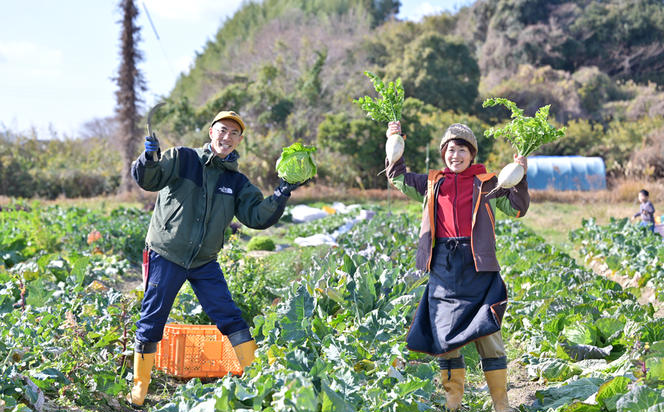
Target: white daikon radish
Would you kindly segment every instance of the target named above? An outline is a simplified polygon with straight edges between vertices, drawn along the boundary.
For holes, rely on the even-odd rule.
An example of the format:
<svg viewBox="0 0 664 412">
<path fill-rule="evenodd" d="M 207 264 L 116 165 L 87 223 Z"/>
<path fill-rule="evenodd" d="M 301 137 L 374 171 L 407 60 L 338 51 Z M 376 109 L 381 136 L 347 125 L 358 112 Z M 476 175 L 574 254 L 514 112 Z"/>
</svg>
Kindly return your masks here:
<svg viewBox="0 0 664 412">
<path fill-rule="evenodd" d="M 404 140 L 401 135 L 397 134 L 393 134 L 388 137 L 385 145 L 386 151 L 386 156 L 390 164 L 394 163 L 402 157 L 404 151 L 405 145 Z"/>
<path fill-rule="evenodd" d="M 366 112 L 366 114 L 374 120 L 381 123 L 398 122 L 400 119 L 405 95 L 400 77 L 394 82 L 385 83 L 380 77 L 369 71 L 363 72 L 372 82 L 376 92 L 381 96 L 376 99 L 370 96 L 364 96 L 352 102 L 359 104 L 360 108 Z M 396 161 L 402 156 L 404 148 L 404 139 L 400 136 L 391 135 L 386 142 L 386 154 L 390 164 Z M 378 175 L 386 171 L 382 170 Z"/>
<path fill-rule="evenodd" d="M 387 138 L 385 147 L 386 149 L 386 156 L 389 165 L 391 165 L 402 157 L 404 151 L 405 145 L 404 139 L 401 135 L 397 134 L 392 134 Z M 376 175 L 380 175 L 388 169 L 384 169 Z"/>
<path fill-rule="evenodd" d="M 501 171 L 498 176 L 498 186 L 505 188 L 510 188 L 516 186 L 522 179 L 525 173 L 523 167 L 519 163 L 513 162 L 504 167 Z"/>
<path fill-rule="evenodd" d="M 547 122 L 550 105 L 543 106 L 538 109 L 534 117 L 523 116 L 523 110 L 518 108 L 514 102 L 504 98 L 491 98 L 483 101 L 483 107 L 492 107 L 498 105 L 502 105 L 511 110 L 512 121 L 502 128 L 496 129 L 492 128 L 483 132 L 486 137 L 503 137 L 507 138 L 520 156 L 526 157 L 545 144 L 553 142 L 565 136 L 565 127 L 558 129 Z M 516 163 L 511 163 L 502 169 L 499 174 L 497 187 L 491 191 L 489 195 L 501 188 L 511 188 L 520 182 L 526 172 L 522 166 Z"/>
<path fill-rule="evenodd" d="M 499 174 L 497 180 L 497 185 L 487 196 L 494 193 L 501 188 L 509 189 L 515 186 L 523 179 L 525 172 L 523 167 L 519 163 L 513 162 L 504 167 Z"/>
</svg>

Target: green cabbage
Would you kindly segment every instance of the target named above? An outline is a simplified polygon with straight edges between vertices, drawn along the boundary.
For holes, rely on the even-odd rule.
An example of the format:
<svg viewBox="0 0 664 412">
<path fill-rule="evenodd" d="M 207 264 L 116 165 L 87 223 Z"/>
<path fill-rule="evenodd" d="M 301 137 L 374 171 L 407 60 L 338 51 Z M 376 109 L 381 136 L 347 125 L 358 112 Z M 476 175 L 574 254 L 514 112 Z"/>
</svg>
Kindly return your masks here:
<svg viewBox="0 0 664 412">
<path fill-rule="evenodd" d="M 318 171 L 313 158 L 312 153 L 316 151 L 316 147 L 312 147 L 305 146 L 298 142 L 282 149 L 282 153 L 276 164 L 276 169 L 279 177 L 292 184 L 297 183 L 301 183 L 315 176 Z"/>
</svg>

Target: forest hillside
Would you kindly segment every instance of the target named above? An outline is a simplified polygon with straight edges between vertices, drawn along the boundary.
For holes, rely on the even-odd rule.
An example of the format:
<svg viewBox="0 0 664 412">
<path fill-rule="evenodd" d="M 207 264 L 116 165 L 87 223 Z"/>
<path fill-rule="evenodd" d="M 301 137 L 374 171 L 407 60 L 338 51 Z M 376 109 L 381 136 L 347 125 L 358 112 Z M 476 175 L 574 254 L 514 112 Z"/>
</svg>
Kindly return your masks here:
<svg viewBox="0 0 664 412">
<path fill-rule="evenodd" d="M 240 151 L 240 169 L 264 188 L 276 183 L 275 162 L 283 147 L 297 141 L 317 146 L 318 182 L 330 186 L 378 188 L 386 184 L 382 175 L 385 125 L 370 120 L 352 100 L 365 95 L 376 95 L 364 71 L 373 71 L 388 82 L 401 77 L 406 97 L 402 117 L 403 128 L 408 136 L 405 154 L 411 169 L 419 173 L 442 165 L 436 149 L 443 130 L 454 121 L 468 124 L 480 139 L 479 160 L 495 170 L 512 157 L 509 143 L 483 138 L 483 130 L 508 120 L 508 111 L 482 108 L 481 102 L 488 97 L 508 97 L 532 115 L 540 107 L 550 103 L 554 123 L 567 126 L 567 137 L 540 150 L 539 154 L 603 156 L 609 178 L 629 177 L 655 179 L 664 177 L 664 27 L 664 4 L 657 0 L 480 0 L 455 12 L 425 17 L 421 22 L 397 21 L 398 0 L 269 0 L 248 2 L 221 25 L 196 58 L 189 72 L 180 76 L 162 109 L 157 113 L 154 127 L 164 145 L 201 145 L 206 141 L 209 122 L 220 109 L 238 110 L 248 125 Z M 91 122 L 83 135 L 60 144 L 6 130 L 0 136 L 0 194 L 12 196 L 83 196 L 114 192 L 119 180 L 120 160 L 115 152 L 112 122 Z"/>
</svg>

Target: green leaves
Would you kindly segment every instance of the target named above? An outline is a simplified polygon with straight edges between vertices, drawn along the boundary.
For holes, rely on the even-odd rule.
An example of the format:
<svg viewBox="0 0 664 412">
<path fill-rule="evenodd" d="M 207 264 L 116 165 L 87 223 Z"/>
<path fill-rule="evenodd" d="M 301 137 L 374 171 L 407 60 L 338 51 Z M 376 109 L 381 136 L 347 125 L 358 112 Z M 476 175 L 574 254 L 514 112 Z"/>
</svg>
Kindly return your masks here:
<svg viewBox="0 0 664 412">
<path fill-rule="evenodd" d="M 594 345 L 597 339 L 597 334 L 596 330 L 592 325 L 588 325 L 581 323 L 576 324 L 568 325 L 563 330 L 562 334 L 572 343 L 589 345 Z"/>
<path fill-rule="evenodd" d="M 341 396 L 335 391 L 324 381 L 321 383 L 322 391 L 321 395 L 322 401 L 322 412 L 354 412 L 356 409 L 350 404 Z"/>
<path fill-rule="evenodd" d="M 314 306 L 314 302 L 306 287 L 303 285 L 298 288 L 296 295 L 290 300 L 284 308 L 282 313 L 285 315 L 280 322 L 284 339 L 288 341 L 302 341 L 307 337 L 310 326 L 310 318 L 313 312 Z"/>
<path fill-rule="evenodd" d="M 601 385 L 598 391 L 596 398 L 598 404 L 602 406 L 611 412 L 615 412 L 617 408 L 616 403 L 628 390 L 628 386 L 631 381 L 629 378 L 623 376 L 619 376 Z"/>
<path fill-rule="evenodd" d="M 404 335 L 427 278 L 413 272 L 420 209 L 416 205 L 411 212 L 391 215 L 376 207 L 377 215 L 338 238 L 338 248 L 279 252 L 280 260 L 257 261 L 235 246 L 221 257 L 234 295 L 255 310 L 253 334 L 259 345 L 256 361 L 241 378 L 227 377 L 207 385 L 194 380 L 168 394 L 170 404 L 154 407 L 164 411 L 248 410 L 283 411 L 339 411 L 372 410 L 401 411 L 437 410 L 435 378 L 440 373 L 436 363 L 405 349 Z M 551 385 L 538 393 L 535 405 L 522 405 L 521 410 L 569 412 L 612 412 L 638 410 L 662 412 L 659 389 L 664 377 L 664 343 L 652 341 L 664 339 L 664 321 L 653 319 L 651 310 L 636 303 L 636 298 L 613 281 L 600 278 L 517 222 L 496 222 L 497 249 L 505 280 L 510 289 L 510 305 L 503 326 L 503 335 L 528 353 L 521 358 L 531 376 Z M 28 377 L 51 402 L 61 396 L 76 400 L 78 407 L 91 408 L 127 390 L 122 352 L 131 349 L 125 334 L 138 315 L 138 306 L 116 291 L 105 289 L 98 280 L 108 281 L 129 271 L 126 261 L 114 255 L 93 255 L 70 251 L 66 249 L 30 256 L 7 271 L 0 268 L 0 318 L 6 327 L 0 330 L 0 357 L 9 363 L 0 367 L 0 396 L 12 409 L 21 395 L 9 388 L 28 386 L 24 380 L 9 379 L 11 368 Z M 184 289 L 172 314 L 185 322 L 207 322 L 193 294 Z M 27 279 L 29 303 L 24 311 L 11 307 L 20 297 L 19 279 Z M 473 394 L 469 397 L 472 410 L 480 410 L 486 396 Z M 631 233 L 620 225 L 610 229 L 626 233 L 619 239 L 631 243 Z M 119 213 L 113 218 L 125 220 L 132 216 Z M 479 359 L 468 356 L 469 366 Z M 584 403 L 594 396 L 597 404 Z"/>
<path fill-rule="evenodd" d="M 654 389 L 641 385 L 634 387 L 624 396 L 619 399 L 616 404 L 617 412 L 654 412 L 664 410 L 664 396 L 661 390 L 657 389 Z"/>
<path fill-rule="evenodd" d="M 22 406 L 13 409 L 18 403 L 32 407 L 45 398 L 50 403 L 57 404 L 57 399 L 68 399 L 69 407 L 100 410 L 100 400 L 107 396 L 115 397 L 128 389 L 123 366 L 130 339 L 129 330 L 138 317 L 138 303 L 108 288 L 129 270 L 131 264 L 121 256 L 126 252 L 129 256 L 140 251 L 148 221 L 139 210 L 118 208 L 109 214 L 78 208 L 44 207 L 34 204 L 30 210 L 3 210 L 0 217 L 0 238 L 5 246 L 11 246 L 0 266 L 0 346 L 0 398 L 10 410 L 24 410 Z M 87 243 L 87 236 L 95 227 L 102 232 L 103 238 L 92 244 Z M 6 387 L 18 388 L 16 392 Z M 137 242 L 137 250 L 131 250 Z"/>
<path fill-rule="evenodd" d="M 612 281 L 598 275 L 555 248 L 543 246 L 544 240 L 522 226 L 519 222 L 501 221 L 496 224 L 497 250 L 506 283 L 510 286 L 511 302 L 504 330 L 512 332 L 512 339 L 518 338 L 528 354 L 521 357 L 531 377 L 563 384 L 536 393 L 538 401 L 527 410 L 538 411 L 577 412 L 620 412 L 619 402 L 623 402 L 623 410 L 657 411 L 659 401 L 653 389 L 659 388 L 664 370 L 664 346 L 658 341 L 664 338 L 664 322 L 654 318 L 650 308 L 638 305 L 636 297 Z M 581 251 L 582 254 L 609 256 L 621 253 L 621 247 L 609 245 L 609 238 L 629 243 L 632 238 L 631 228 L 615 223 L 608 228 L 600 228 L 590 222 L 584 222 L 584 228 L 570 235 L 575 242 L 581 242 L 594 252 Z M 631 266 L 635 259 L 626 253 L 619 258 L 623 267 Z M 637 387 L 643 388 L 638 393 L 628 394 Z M 597 404 L 590 404 L 593 394 Z M 630 242 L 624 249 L 632 250 Z"/>
<path fill-rule="evenodd" d="M 520 156 L 527 156 L 543 145 L 557 140 L 565 135 L 565 128 L 556 129 L 548 123 L 547 119 L 549 114 L 550 105 L 539 108 L 534 118 L 523 116 L 523 110 L 518 108 L 514 102 L 504 98 L 488 98 L 483 103 L 482 107 L 492 107 L 498 105 L 503 105 L 511 111 L 512 122 L 502 128 L 498 129 L 491 128 L 483 134 L 487 137 L 493 136 L 495 138 L 499 137 L 508 139 Z"/>
<path fill-rule="evenodd" d="M 395 82 L 389 82 L 386 86 L 382 80 L 375 74 L 369 71 L 363 72 L 372 82 L 376 91 L 380 95 L 381 99 L 373 99 L 368 96 L 361 97 L 354 101 L 366 112 L 369 117 L 378 122 L 387 123 L 394 121 L 399 121 L 401 118 L 401 113 L 404 100 L 404 91 L 399 77 Z"/>
<path fill-rule="evenodd" d="M 660 381 L 664 382 L 664 357 L 654 357 L 646 360 L 647 378 L 654 381 Z"/>
<path fill-rule="evenodd" d="M 536 392 L 536 396 L 538 400 L 537 405 L 539 410 L 553 410 L 564 405 L 572 403 L 574 401 L 582 401 L 596 393 L 602 381 L 596 378 L 584 378 L 576 381 Z"/>
<path fill-rule="evenodd" d="M 580 368 L 572 363 L 558 359 L 542 359 L 536 360 L 532 359 L 527 369 L 528 373 L 531 377 L 541 378 L 551 382 L 560 382 L 568 379 L 575 375 L 579 375 L 582 371 Z"/>
<path fill-rule="evenodd" d="M 610 270 L 627 276 L 640 278 L 639 287 L 648 282 L 654 283 L 654 288 L 658 296 L 664 288 L 664 267 L 661 263 L 664 258 L 664 243 L 659 235 L 645 230 L 637 225 L 631 224 L 628 218 L 619 219 L 611 218 L 608 224 L 603 226 L 597 225 L 594 219 L 584 219 L 581 228 L 569 233 L 570 239 L 579 245 L 581 254 L 586 256 L 590 260 L 596 260 L 607 265 Z"/>
<path fill-rule="evenodd" d="M 226 389 L 199 398 L 196 408 L 211 405 L 228 410 L 244 409 L 282 411 L 345 411 L 372 410 L 415 411 L 430 408 L 428 400 L 435 389 L 432 380 L 438 372 L 436 365 L 416 363 L 393 367 L 394 359 L 406 359 L 408 355 L 403 339 L 407 314 L 414 310 L 418 300 L 404 293 L 408 290 L 406 272 L 400 265 L 413 263 L 415 250 L 408 246 L 416 241 L 416 232 L 397 233 L 399 229 L 417 223 L 416 217 L 390 216 L 380 213 L 370 221 L 358 223 L 353 230 L 338 238 L 339 247 L 330 249 L 325 256 L 313 258 L 298 274 L 298 282 L 283 288 L 279 304 L 254 319 L 255 327 L 253 333 L 259 345 L 258 356 L 254 364 L 242 378 L 225 378 L 220 385 Z M 192 388 L 182 391 L 189 400 L 195 398 L 200 391 Z M 403 254 L 403 260 L 393 261 L 385 253 Z M 178 400 L 179 410 L 184 410 L 186 403 Z M 216 402 L 204 398 L 214 396 Z M 241 393 L 234 389 L 242 385 Z"/>
</svg>

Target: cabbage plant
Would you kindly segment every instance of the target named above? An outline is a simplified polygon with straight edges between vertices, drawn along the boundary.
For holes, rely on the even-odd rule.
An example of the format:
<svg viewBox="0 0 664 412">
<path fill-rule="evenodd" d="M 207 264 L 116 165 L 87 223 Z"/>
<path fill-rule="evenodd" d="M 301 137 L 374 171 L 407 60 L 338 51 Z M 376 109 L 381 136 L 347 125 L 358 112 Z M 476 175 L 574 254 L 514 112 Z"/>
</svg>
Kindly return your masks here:
<svg viewBox="0 0 664 412">
<path fill-rule="evenodd" d="M 316 147 L 303 145 L 298 142 L 282 149 L 282 153 L 276 163 L 276 169 L 279 177 L 292 184 L 301 183 L 315 176 L 317 172 L 317 168 L 312 155 L 317 149 Z"/>
</svg>

